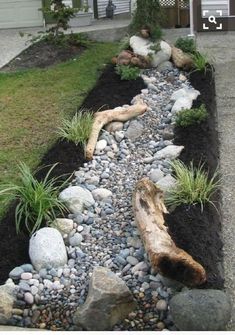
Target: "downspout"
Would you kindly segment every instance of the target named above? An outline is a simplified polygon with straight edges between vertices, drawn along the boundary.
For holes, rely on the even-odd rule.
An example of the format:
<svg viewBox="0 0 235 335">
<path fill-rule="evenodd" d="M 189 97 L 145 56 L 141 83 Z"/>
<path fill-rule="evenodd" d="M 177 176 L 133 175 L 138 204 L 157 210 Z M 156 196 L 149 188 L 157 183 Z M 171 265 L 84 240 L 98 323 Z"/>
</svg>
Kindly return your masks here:
<svg viewBox="0 0 235 335">
<path fill-rule="evenodd" d="M 190 16 L 190 34 L 187 36 L 192 37 L 194 37 L 195 36 L 194 31 L 194 19 L 193 4 L 193 0 L 189 0 L 189 4 Z"/>
</svg>

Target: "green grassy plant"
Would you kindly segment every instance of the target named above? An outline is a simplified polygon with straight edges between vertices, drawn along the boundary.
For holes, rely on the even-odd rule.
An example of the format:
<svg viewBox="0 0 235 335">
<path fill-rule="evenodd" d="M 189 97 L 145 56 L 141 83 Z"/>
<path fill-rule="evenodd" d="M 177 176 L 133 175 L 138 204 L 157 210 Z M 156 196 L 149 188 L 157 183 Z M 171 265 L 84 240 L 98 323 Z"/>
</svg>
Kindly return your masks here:
<svg viewBox="0 0 235 335">
<path fill-rule="evenodd" d="M 166 205 L 176 207 L 182 205 L 191 205 L 200 204 L 203 211 L 203 206 L 208 203 L 214 204 L 211 199 L 212 196 L 216 191 L 219 187 L 221 182 L 218 176 L 218 172 L 215 172 L 211 179 L 209 178 L 208 173 L 203 170 L 203 163 L 199 167 L 195 167 L 192 162 L 188 168 L 183 162 L 177 160 L 172 163 L 173 170 L 176 180 L 176 185 L 169 193 L 166 199 Z"/>
<path fill-rule="evenodd" d="M 187 127 L 192 125 L 199 124 L 204 121 L 208 117 L 208 113 L 204 104 L 202 104 L 199 108 L 185 109 L 178 112 L 176 116 L 176 120 L 175 121 L 177 126 L 182 127 Z"/>
<path fill-rule="evenodd" d="M 68 141 L 73 141 L 77 146 L 80 142 L 84 147 L 89 137 L 92 129 L 93 121 L 93 113 L 89 111 L 83 110 L 79 110 L 73 117 L 71 120 L 65 119 L 62 120 L 62 126 L 58 128 L 57 132 L 60 137 Z"/>
<path fill-rule="evenodd" d="M 21 230 L 21 226 L 25 225 L 29 233 L 32 234 L 40 228 L 43 222 L 51 223 L 56 217 L 57 212 L 62 214 L 66 210 L 66 206 L 58 198 L 59 192 L 64 186 L 67 181 L 64 182 L 58 187 L 58 178 L 50 178 L 50 175 L 56 164 L 50 168 L 45 178 L 41 181 L 37 181 L 30 171 L 29 167 L 24 163 L 20 163 L 18 167 L 20 174 L 20 183 L 2 183 L 0 186 L 0 198 L 3 198 L 6 202 L 10 201 L 17 200 L 18 204 L 15 211 L 15 221 L 17 234 Z"/>
<path fill-rule="evenodd" d="M 126 65 L 117 65 L 116 68 L 116 73 L 121 76 L 121 80 L 135 80 L 139 77 L 140 73 L 140 69 L 138 67 Z"/>
<path fill-rule="evenodd" d="M 208 67 L 210 63 L 208 56 L 205 54 L 199 53 L 201 52 L 197 52 L 192 55 L 192 56 L 194 68 L 195 70 L 193 71 L 197 71 L 206 73 Z"/>
<path fill-rule="evenodd" d="M 179 38 L 178 38 L 175 44 L 175 46 L 183 51 L 183 52 L 193 54 L 196 52 L 196 45 L 194 39 L 187 37 L 181 37 Z"/>
</svg>

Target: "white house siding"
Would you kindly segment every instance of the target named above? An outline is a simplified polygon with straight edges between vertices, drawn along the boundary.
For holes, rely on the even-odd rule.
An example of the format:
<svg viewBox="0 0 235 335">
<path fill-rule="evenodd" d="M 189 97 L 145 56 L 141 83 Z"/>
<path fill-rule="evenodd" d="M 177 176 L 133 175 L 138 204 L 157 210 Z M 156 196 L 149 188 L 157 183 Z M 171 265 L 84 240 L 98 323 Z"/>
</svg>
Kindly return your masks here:
<svg viewBox="0 0 235 335">
<path fill-rule="evenodd" d="M 117 7 L 116 8 L 114 12 L 115 16 L 117 14 L 128 13 L 130 10 L 130 0 L 113 0 L 113 4 Z M 98 0 L 98 17 L 101 18 L 106 16 L 106 8 L 108 4 L 108 0 Z"/>
<path fill-rule="evenodd" d="M 201 1 L 202 9 L 202 15 L 203 17 L 203 12 L 204 10 L 208 10 L 208 13 L 205 14 L 204 17 L 208 17 L 212 15 L 216 17 L 218 17 L 221 15 L 217 12 L 215 11 L 220 10 L 222 10 L 222 16 L 224 17 L 229 16 L 229 0 L 203 0 Z"/>
<path fill-rule="evenodd" d="M 0 28 L 18 28 L 25 27 L 42 26 L 43 24 L 42 12 L 38 9 L 42 7 L 41 0 L 0 0 Z"/>
</svg>

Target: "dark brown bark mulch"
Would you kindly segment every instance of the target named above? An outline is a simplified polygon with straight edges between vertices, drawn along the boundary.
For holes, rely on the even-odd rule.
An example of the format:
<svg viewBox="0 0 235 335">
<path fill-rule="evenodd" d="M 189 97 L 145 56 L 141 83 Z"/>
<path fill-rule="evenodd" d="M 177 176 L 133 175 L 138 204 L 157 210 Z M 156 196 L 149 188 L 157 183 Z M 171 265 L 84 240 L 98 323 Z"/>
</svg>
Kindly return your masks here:
<svg viewBox="0 0 235 335">
<path fill-rule="evenodd" d="M 108 66 L 101 75 L 96 85 L 83 102 L 82 107 L 91 109 L 95 111 L 101 107 L 103 109 L 116 107 L 125 104 L 129 104 L 134 96 L 140 93 L 141 89 L 145 87 L 143 80 L 139 78 L 137 81 L 121 81 L 119 77 L 114 71 L 113 66 Z M 19 266 L 29 261 L 28 254 L 28 247 L 29 237 L 26 233 L 22 233 L 16 236 L 14 214 L 16 204 L 12 204 L 12 205 L 0 223 L 0 284 L 3 284 L 8 277 L 9 272 L 16 266 Z M 57 141 L 54 145 L 45 155 L 42 160 L 40 166 L 50 165 L 59 162 L 53 171 L 53 176 L 59 176 L 63 174 L 67 174 L 69 175 L 79 168 L 84 162 L 83 150 L 81 146 L 76 146 L 72 143 L 68 143 L 64 141 Z M 39 180 L 44 177 L 48 170 L 48 168 L 40 171 L 36 175 Z"/>
<path fill-rule="evenodd" d="M 72 44 L 59 45 L 51 43 L 45 40 L 43 40 L 34 44 L 27 49 L 22 52 L 19 56 L 14 59 L 0 70 L 2 72 L 12 72 L 34 68 L 46 68 L 53 65 L 75 58 L 79 57 L 86 48 L 80 45 Z"/>
<path fill-rule="evenodd" d="M 222 261 L 223 257 L 222 250 L 223 245 L 221 238 L 221 218 L 219 210 L 220 195 L 218 191 L 214 199 L 218 208 L 218 211 L 211 205 L 205 205 L 202 213 L 200 205 L 192 206 L 181 206 L 177 208 L 171 213 L 166 216 L 166 222 L 169 228 L 169 232 L 178 246 L 182 248 L 205 267 L 207 274 L 207 282 L 201 287 L 208 288 L 223 288 L 224 281 L 223 276 Z M 206 74 L 195 72 L 190 75 L 190 81 L 193 87 L 202 93 L 194 103 L 194 107 L 198 107 L 203 103 L 205 104 L 209 115 L 208 119 L 200 125 L 192 126 L 185 128 L 176 127 L 174 144 L 181 145 L 185 147 L 179 158 L 188 165 L 192 160 L 196 166 L 197 164 L 204 163 L 204 168 L 212 175 L 217 167 L 219 158 L 218 149 L 218 137 L 216 125 L 216 114 L 215 91 L 213 72 L 208 70 Z"/>
</svg>

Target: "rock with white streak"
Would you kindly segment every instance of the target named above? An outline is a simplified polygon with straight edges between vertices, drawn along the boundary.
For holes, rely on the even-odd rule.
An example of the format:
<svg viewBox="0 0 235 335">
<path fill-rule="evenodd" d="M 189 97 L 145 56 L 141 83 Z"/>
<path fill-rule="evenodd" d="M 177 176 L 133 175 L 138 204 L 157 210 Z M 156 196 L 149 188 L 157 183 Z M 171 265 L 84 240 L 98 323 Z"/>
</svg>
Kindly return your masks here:
<svg viewBox="0 0 235 335">
<path fill-rule="evenodd" d="M 95 203 L 94 199 L 90 191 L 79 186 L 71 186 L 62 191 L 59 196 L 60 200 L 62 200 L 68 207 L 70 211 L 74 214 L 78 214 L 82 212 L 84 208 L 88 208 L 94 205 Z"/>
<path fill-rule="evenodd" d="M 168 158 L 168 159 L 172 159 L 172 160 L 177 158 L 180 154 L 184 148 L 184 146 L 170 145 L 166 147 L 157 152 L 154 156 L 155 160 L 160 160 Z"/>
<path fill-rule="evenodd" d="M 43 268 L 56 268 L 63 267 L 67 262 L 67 254 L 65 245 L 62 237 L 60 233 L 55 229 L 46 227 L 41 229 L 34 233 L 30 239 L 29 246 L 29 255 L 34 268 L 38 271 Z"/>
</svg>

